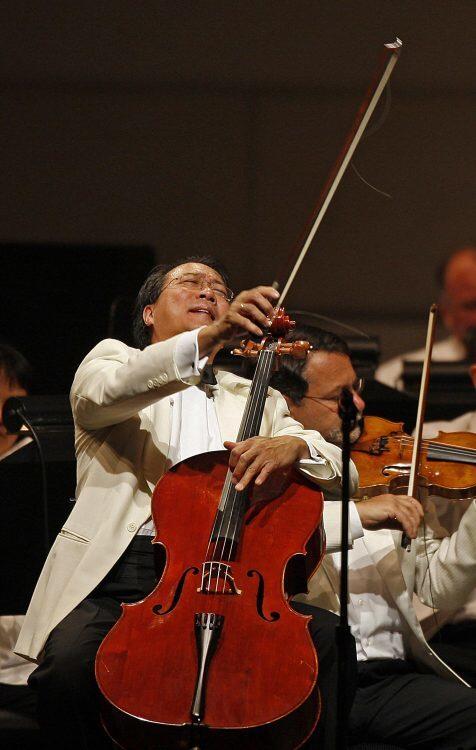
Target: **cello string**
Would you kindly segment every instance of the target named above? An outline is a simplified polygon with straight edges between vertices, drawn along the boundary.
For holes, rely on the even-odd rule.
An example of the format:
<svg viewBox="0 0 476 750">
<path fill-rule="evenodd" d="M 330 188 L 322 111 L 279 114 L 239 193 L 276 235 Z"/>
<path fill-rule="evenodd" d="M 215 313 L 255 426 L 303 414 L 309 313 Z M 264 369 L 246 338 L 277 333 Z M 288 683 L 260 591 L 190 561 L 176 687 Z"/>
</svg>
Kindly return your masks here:
<svg viewBox="0 0 476 750">
<path fill-rule="evenodd" d="M 266 359 L 265 352 L 260 352 L 254 380 L 255 387 L 251 395 L 251 399 L 247 405 L 238 436 L 237 441 L 247 437 L 251 431 L 254 423 L 255 422 L 262 390 L 262 380 L 266 372 Z M 220 539 L 226 517 L 228 522 L 226 531 L 222 538 L 223 540 L 221 552 L 219 556 L 220 560 L 226 559 L 225 552 L 227 541 L 230 546 L 228 552 L 228 560 L 230 559 L 235 535 L 230 539 L 230 529 L 239 494 L 235 489 L 231 482 L 231 471 L 227 476 L 228 481 L 227 486 L 225 506 L 218 533 Z M 226 582 L 226 573 L 223 585 L 223 591 L 225 590 Z M 216 590 L 218 590 L 218 577 L 216 583 Z"/>
<path fill-rule="evenodd" d="M 273 350 L 269 350 L 263 355 L 264 363 L 262 377 L 260 386 L 257 390 L 256 398 L 254 401 L 254 413 L 250 412 L 250 418 L 246 435 L 252 432 L 254 436 L 258 431 L 259 426 L 264 408 L 264 404 L 269 384 L 270 375 L 274 360 L 275 354 Z M 240 515 L 233 513 L 236 500 L 238 499 L 239 494 L 235 492 L 229 526 L 227 530 L 227 536 L 230 540 L 230 547 L 228 553 L 230 559 L 237 536 L 238 527 L 240 523 L 241 519 Z M 230 526 L 234 520 L 234 527 L 230 535 Z"/>
<path fill-rule="evenodd" d="M 259 427 L 258 418 L 262 412 L 262 403 L 267 391 L 271 366 L 274 359 L 274 352 L 269 350 L 264 350 L 260 353 L 259 364 L 260 366 L 255 379 L 256 384 L 248 413 L 239 437 L 243 439 L 254 436 Z M 232 498 L 231 506 L 228 517 L 228 524 L 225 537 L 229 543 L 228 554 L 226 558 L 223 551 L 222 557 L 230 561 L 233 550 L 233 546 L 236 540 L 237 529 L 241 519 L 242 507 L 236 511 L 237 505 L 243 503 L 243 496 L 232 487 Z M 234 523 L 232 533 L 229 532 Z"/>
<path fill-rule="evenodd" d="M 247 426 L 248 432 L 257 433 L 259 425 L 257 417 L 262 416 L 264 403 L 269 385 L 269 380 L 275 356 L 275 350 L 265 350 L 263 354 L 264 363 L 262 376 L 260 378 L 260 383 L 256 399 L 254 401 L 254 413 L 251 413 L 250 422 Z M 239 516 L 235 518 L 233 530 L 230 537 L 230 527 L 233 520 L 233 512 L 236 500 L 238 497 L 239 493 L 236 493 L 233 502 L 227 531 L 227 535 L 231 540 L 229 552 L 230 560 L 233 545 L 236 540 L 238 525 L 240 520 Z"/>
<path fill-rule="evenodd" d="M 208 586 L 207 591 L 210 591 L 210 582 L 212 578 L 213 568 L 214 562 L 219 563 L 215 558 L 221 558 L 223 554 L 223 548 L 220 555 L 218 552 L 218 545 L 217 543 L 220 538 L 222 532 L 227 506 L 229 501 L 231 482 L 231 472 L 228 470 L 225 480 L 222 495 L 225 499 L 223 510 L 219 508 L 218 513 L 221 513 L 219 526 L 217 528 L 217 514 L 215 517 L 214 525 L 211 533 L 207 550 L 207 556 L 212 543 L 214 544 L 212 560 L 208 562 L 209 574 Z M 246 404 L 242 422 L 246 422 L 249 409 L 249 404 Z M 216 590 L 218 585 L 218 580 L 221 570 L 220 564 L 218 564 L 216 583 Z M 215 537 L 215 541 L 213 543 L 213 537 Z M 220 500 L 220 506 L 222 503 Z"/>
<path fill-rule="evenodd" d="M 253 382 L 254 388 L 246 408 L 237 438 L 237 443 L 247 436 L 256 421 L 256 417 L 259 410 L 259 403 L 262 397 L 263 389 L 263 378 L 269 376 L 269 366 L 267 367 L 269 357 L 266 357 L 267 350 L 261 350 Z M 222 548 L 219 554 L 218 573 L 214 592 L 218 592 L 218 581 L 221 570 L 221 560 L 230 560 L 237 526 L 236 522 L 233 536 L 230 541 L 229 532 L 239 494 L 235 489 L 231 481 L 231 470 L 227 475 L 224 492 L 225 502 L 218 532 L 218 540 L 222 535 L 223 528 L 226 518 L 228 522 L 226 532 L 223 536 Z M 224 555 L 228 541 L 229 545 L 228 558 Z M 226 585 L 226 572 L 223 584 L 223 592 Z M 215 541 L 215 553 L 219 547 Z M 269 386 L 266 381 L 265 389 Z"/>
<path fill-rule="evenodd" d="M 214 558 L 216 557 L 217 549 L 217 542 L 213 538 L 215 534 L 220 534 L 223 522 L 223 517 L 222 515 L 220 526 L 216 533 L 216 525 L 218 513 L 220 513 L 220 509 L 218 508 L 209 538 L 205 556 L 205 560 L 202 564 L 202 576 L 200 589 L 204 591 L 205 576 L 206 566 L 208 566 L 208 581 L 205 590 L 206 594 L 210 592 L 210 582 L 212 577 Z M 231 481 L 231 475 L 228 470 L 225 480 L 222 492 L 222 496 L 226 496 L 228 492 Z M 212 547 L 213 544 L 213 551 L 211 555 L 210 554 Z"/>
<path fill-rule="evenodd" d="M 265 353 L 261 352 L 260 353 L 254 379 L 255 387 L 252 394 L 240 428 L 237 441 L 241 439 L 246 438 L 251 431 L 257 411 L 260 397 L 260 385 L 265 372 L 266 359 Z M 226 513 L 228 521 L 227 528 L 223 538 L 224 539 L 220 557 L 220 559 L 225 558 L 225 550 L 227 542 L 229 542 L 228 561 L 231 557 L 232 548 L 235 537 L 230 540 L 230 527 L 233 519 L 233 515 L 238 499 L 238 494 L 231 482 L 231 472 L 229 472 L 229 490 L 227 494 L 226 506 Z M 223 593 L 226 585 L 226 575 L 223 584 Z M 223 524 L 225 517 L 224 513 L 220 530 L 223 528 Z"/>
<path fill-rule="evenodd" d="M 213 565 L 217 556 L 217 539 L 219 539 L 223 527 L 224 517 L 224 513 L 219 507 L 215 516 L 214 523 L 209 538 L 205 556 L 205 560 L 202 564 L 202 569 L 201 590 L 204 591 L 205 573 L 208 565 L 208 580 L 205 592 L 210 593 L 210 583 L 213 571 Z M 227 498 L 230 490 L 231 480 L 231 473 L 228 469 L 227 475 L 226 475 L 221 497 Z M 217 527 L 218 513 L 222 513 L 219 526 Z"/>
</svg>

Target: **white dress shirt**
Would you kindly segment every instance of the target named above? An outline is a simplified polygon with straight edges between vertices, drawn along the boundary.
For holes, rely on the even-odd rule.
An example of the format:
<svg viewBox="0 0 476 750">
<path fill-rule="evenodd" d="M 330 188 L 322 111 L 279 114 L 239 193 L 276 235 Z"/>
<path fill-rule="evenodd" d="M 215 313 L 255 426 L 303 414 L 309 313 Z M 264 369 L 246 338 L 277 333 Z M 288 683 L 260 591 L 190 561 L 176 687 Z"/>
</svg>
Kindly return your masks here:
<svg viewBox="0 0 476 750">
<path fill-rule="evenodd" d="M 354 540 L 354 547 L 348 551 L 349 573 L 349 593 L 348 622 L 356 642 L 357 660 L 362 661 L 373 659 L 405 659 L 405 649 L 403 635 L 403 623 L 384 581 L 367 551 L 363 537 Z M 366 534 L 380 534 L 384 543 L 385 537 L 389 536 L 389 544 L 393 545 L 391 534 L 387 530 L 363 532 Z M 335 567 L 339 572 L 341 567 L 341 552 L 335 552 L 332 556 Z"/>
</svg>

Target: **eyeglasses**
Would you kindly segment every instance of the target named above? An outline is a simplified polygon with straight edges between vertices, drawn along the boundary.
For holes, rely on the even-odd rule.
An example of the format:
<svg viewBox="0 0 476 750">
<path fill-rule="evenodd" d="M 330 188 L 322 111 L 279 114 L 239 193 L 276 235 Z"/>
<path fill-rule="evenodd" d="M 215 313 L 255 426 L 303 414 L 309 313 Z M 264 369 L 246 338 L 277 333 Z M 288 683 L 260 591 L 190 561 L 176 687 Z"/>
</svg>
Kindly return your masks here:
<svg viewBox="0 0 476 750">
<path fill-rule="evenodd" d="M 161 293 L 170 286 L 179 286 L 189 291 L 201 291 L 202 289 L 209 288 L 214 292 L 216 296 L 229 302 L 233 301 L 234 295 L 233 291 L 218 280 L 205 274 L 197 273 L 186 273 L 172 279 L 162 288 Z"/>
<path fill-rule="evenodd" d="M 331 402 L 338 405 L 341 397 L 341 393 L 337 394 L 339 395 L 328 397 L 319 397 L 306 395 L 302 398 L 312 400 L 318 402 Z M 356 379 L 353 383 L 350 388 L 353 394 L 360 395 L 362 392 L 365 385 L 365 379 L 361 377 Z"/>
</svg>

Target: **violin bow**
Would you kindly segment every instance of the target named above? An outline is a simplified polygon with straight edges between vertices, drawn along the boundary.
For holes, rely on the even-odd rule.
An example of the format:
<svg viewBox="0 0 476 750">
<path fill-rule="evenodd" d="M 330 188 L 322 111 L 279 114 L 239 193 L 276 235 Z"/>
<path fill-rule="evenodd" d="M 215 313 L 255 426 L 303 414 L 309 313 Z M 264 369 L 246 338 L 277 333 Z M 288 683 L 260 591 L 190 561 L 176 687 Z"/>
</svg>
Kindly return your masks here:
<svg viewBox="0 0 476 750">
<path fill-rule="evenodd" d="M 296 259 L 279 298 L 277 308 L 281 307 L 295 277 L 305 257 L 313 239 L 324 217 L 328 207 L 353 155 L 398 60 L 403 45 L 398 36 L 394 42 L 385 44 L 376 72 L 360 106 L 355 119 L 348 133 L 340 153 L 329 174 L 303 234 L 304 239 L 299 241 L 291 256 Z M 276 280 L 272 283 L 274 288 L 279 290 L 280 282 Z"/>
<path fill-rule="evenodd" d="M 421 459 L 422 438 L 423 424 L 425 416 L 430 372 L 430 365 L 436 326 L 437 314 L 437 305 L 432 303 L 429 313 L 425 350 L 420 387 L 415 434 L 413 445 L 412 457 L 408 489 L 408 495 L 418 500 L 418 481 Z M 402 537 L 402 547 L 410 549 L 411 541 L 408 536 L 404 533 Z"/>
</svg>

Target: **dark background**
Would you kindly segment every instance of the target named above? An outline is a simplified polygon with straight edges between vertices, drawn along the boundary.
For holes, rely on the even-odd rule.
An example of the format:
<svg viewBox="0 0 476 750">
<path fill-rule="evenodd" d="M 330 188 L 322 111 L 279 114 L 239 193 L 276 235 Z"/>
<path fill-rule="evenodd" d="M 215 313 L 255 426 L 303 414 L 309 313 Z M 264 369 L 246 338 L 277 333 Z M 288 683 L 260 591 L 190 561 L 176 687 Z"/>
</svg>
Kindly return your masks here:
<svg viewBox="0 0 476 750">
<path fill-rule="evenodd" d="M 213 252 L 232 268 L 236 288 L 272 281 L 298 237 L 370 79 L 383 43 L 400 36 L 405 45 L 391 83 L 391 107 L 379 130 L 362 142 L 354 162 L 366 180 L 392 195 L 391 200 L 371 190 L 348 170 L 288 299 L 288 306 L 331 315 L 381 337 L 384 356 L 423 345 L 428 307 L 437 294 L 433 270 L 450 248 L 475 236 L 475 54 L 476 3 L 472 0 L 406 2 L 390 1 L 176 2 L 27 2 L 20 0 L 2 5 L 0 56 L 1 121 L 0 126 L 1 186 L 0 240 L 9 243 L 40 243 L 39 259 L 46 243 L 87 245 L 91 277 L 77 276 L 70 301 L 76 300 L 75 325 L 86 326 L 92 342 L 103 336 L 103 308 L 87 309 L 91 294 L 108 286 L 108 269 L 97 273 L 95 246 L 118 246 L 115 270 L 134 280 L 143 268 L 122 248 L 152 246 L 158 258 L 169 260 L 190 252 Z M 6 312 L 5 281 L 9 274 L 2 271 L 3 327 L 7 329 L 13 314 L 22 332 L 17 340 L 28 357 L 29 341 L 43 342 L 45 357 L 53 356 L 51 342 L 63 288 L 55 273 L 40 278 L 50 304 L 39 317 L 31 316 L 24 305 L 25 295 L 21 288 Z M 16 255 L 3 246 L 1 269 L 16 266 Z M 64 247 L 63 269 L 70 263 L 70 252 Z M 71 372 L 78 363 L 66 363 Z"/>
<path fill-rule="evenodd" d="M 145 246 L 124 246 L 59 244 L 29 244 L 9 243 L 0 246 L 8 260 L 2 271 L 2 339 L 17 348 L 27 356 L 34 369 L 33 394 L 68 393 L 78 364 L 98 341 L 107 337 L 118 338 L 131 345 L 130 321 L 136 293 L 154 260 L 153 248 Z"/>
</svg>

